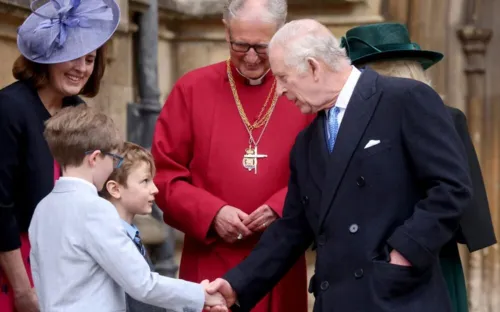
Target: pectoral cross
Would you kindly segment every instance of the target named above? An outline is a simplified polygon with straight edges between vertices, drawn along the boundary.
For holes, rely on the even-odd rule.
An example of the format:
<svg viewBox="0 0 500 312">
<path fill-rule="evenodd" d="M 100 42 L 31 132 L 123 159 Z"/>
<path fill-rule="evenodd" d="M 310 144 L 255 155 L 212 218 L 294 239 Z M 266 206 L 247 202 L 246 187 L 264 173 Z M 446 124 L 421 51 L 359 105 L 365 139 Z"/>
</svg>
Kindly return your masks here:
<svg viewBox="0 0 500 312">
<path fill-rule="evenodd" d="M 257 147 L 256 145 L 253 149 L 250 145 L 245 151 L 246 153 L 244 156 L 242 161 L 243 167 L 250 171 L 253 169 L 256 175 L 257 173 L 257 169 L 258 159 L 261 158 L 265 158 L 268 156 L 263 154 L 258 154 Z"/>
</svg>

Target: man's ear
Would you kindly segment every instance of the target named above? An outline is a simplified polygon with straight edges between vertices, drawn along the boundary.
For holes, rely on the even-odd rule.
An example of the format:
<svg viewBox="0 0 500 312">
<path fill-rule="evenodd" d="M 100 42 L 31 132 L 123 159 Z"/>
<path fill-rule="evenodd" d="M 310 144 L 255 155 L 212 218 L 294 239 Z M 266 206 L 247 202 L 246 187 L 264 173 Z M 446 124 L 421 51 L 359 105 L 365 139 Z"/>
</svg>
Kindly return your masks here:
<svg viewBox="0 0 500 312">
<path fill-rule="evenodd" d="M 320 64 L 315 58 L 309 57 L 307 58 L 308 66 L 308 70 L 310 70 L 313 76 L 314 81 L 318 81 L 319 80 L 321 69 L 322 71 Z"/>
<path fill-rule="evenodd" d="M 115 199 L 119 199 L 121 198 L 121 194 L 119 185 L 116 181 L 112 180 L 110 180 L 106 183 L 105 187 L 109 194 Z"/>
</svg>

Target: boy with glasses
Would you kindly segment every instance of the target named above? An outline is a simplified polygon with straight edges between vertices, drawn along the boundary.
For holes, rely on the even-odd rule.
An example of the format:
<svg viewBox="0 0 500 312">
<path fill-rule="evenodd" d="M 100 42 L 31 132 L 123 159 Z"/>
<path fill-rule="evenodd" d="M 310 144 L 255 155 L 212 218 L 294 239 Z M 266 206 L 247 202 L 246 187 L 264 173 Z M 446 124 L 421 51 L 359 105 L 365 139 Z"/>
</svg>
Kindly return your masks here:
<svg viewBox="0 0 500 312">
<path fill-rule="evenodd" d="M 44 135 L 54 157 L 61 166 L 64 175 L 56 183 L 52 192 L 38 204 L 29 228 L 29 237 L 32 247 L 30 257 L 34 282 L 40 305 L 40 310 L 53 312 L 92 311 L 125 311 L 125 292 L 137 300 L 174 311 L 201 311 L 205 305 L 224 304 L 220 296 L 211 296 L 206 293 L 203 285 L 160 276 L 152 271 L 124 230 L 117 211 L 110 202 L 97 195 L 114 169 L 121 166 L 123 158 L 117 154 L 123 143 L 111 118 L 84 105 L 64 109 L 48 121 Z"/>
</svg>

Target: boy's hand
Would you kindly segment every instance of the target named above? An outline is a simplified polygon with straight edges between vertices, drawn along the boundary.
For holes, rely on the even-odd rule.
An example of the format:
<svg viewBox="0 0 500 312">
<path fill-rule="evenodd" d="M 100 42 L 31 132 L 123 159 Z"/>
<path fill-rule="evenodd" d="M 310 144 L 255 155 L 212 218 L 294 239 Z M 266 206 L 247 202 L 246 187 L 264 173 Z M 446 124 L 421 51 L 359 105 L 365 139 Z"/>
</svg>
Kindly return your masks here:
<svg viewBox="0 0 500 312">
<path fill-rule="evenodd" d="M 208 310 L 213 310 L 210 308 L 214 308 L 213 311 L 219 311 L 226 312 L 228 311 L 227 304 L 225 299 L 221 294 L 217 292 L 213 294 L 209 294 L 206 290 L 207 289 L 209 285 L 209 280 L 205 280 L 201 282 L 201 284 L 205 290 L 205 309 Z"/>
</svg>

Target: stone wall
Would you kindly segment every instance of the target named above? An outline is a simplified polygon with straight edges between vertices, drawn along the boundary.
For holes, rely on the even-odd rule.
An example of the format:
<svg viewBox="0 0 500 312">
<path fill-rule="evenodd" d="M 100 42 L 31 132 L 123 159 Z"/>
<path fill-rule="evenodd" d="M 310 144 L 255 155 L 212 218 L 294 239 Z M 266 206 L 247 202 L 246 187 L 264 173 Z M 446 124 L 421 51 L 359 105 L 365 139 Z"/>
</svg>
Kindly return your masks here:
<svg viewBox="0 0 500 312">
<path fill-rule="evenodd" d="M 336 36 L 341 37 L 346 30 L 354 26 L 386 20 L 395 20 L 408 24 L 412 38 L 425 48 L 443 51 L 446 59 L 430 70 L 434 86 L 448 104 L 467 111 L 467 88 L 464 70 L 466 61 L 456 31 L 463 22 L 466 9 L 471 3 L 480 6 L 481 24 L 499 32 L 500 24 L 492 18 L 500 13 L 500 4 L 493 0 L 477 2 L 468 0 L 289 0 L 289 18 L 314 18 L 326 24 Z M 174 83 L 181 75 L 195 68 L 224 60 L 228 57 L 228 47 L 224 39 L 224 31 L 221 19 L 221 10 L 226 0 L 159 0 L 159 72 L 160 102 L 164 102 Z M 87 102 L 110 114 L 116 120 L 125 136 L 127 103 L 138 101 L 135 67 L 136 63 L 134 45 L 137 28 L 136 15 L 149 6 L 149 0 L 118 0 L 121 10 L 121 24 L 109 44 L 108 66 L 99 95 Z M 0 49 L 2 57 L 0 64 L 0 88 L 12 82 L 11 67 L 18 54 L 16 46 L 16 29 L 30 12 L 28 8 L 29 0 L 0 0 Z M 496 85 L 499 72 L 496 57 L 500 48 L 500 39 L 494 36 L 486 55 L 487 80 L 485 109 L 500 120 L 500 111 L 496 108 L 500 102 L 499 89 Z M 481 292 L 489 298 L 500 289 L 500 256 L 497 246 L 488 252 L 496 256 L 481 256 L 479 260 L 487 264 L 485 270 L 474 268 L 475 272 L 486 277 L 490 271 L 493 277 L 478 281 L 474 294 Z M 499 223 L 497 206 L 500 199 L 498 169 L 500 144 L 496 143 L 488 159 L 497 159 L 488 166 L 495 174 L 488 177 L 489 196 L 494 210 L 495 223 Z M 489 301 L 484 309 L 473 307 L 473 311 L 499 311 L 498 300 L 482 298 L 480 302 Z M 308 254 L 309 274 L 312 274 L 313 254 Z M 468 256 L 464 252 L 464 264 L 469 268 Z M 179 235 L 179 248 L 182 243 L 182 235 Z"/>
<path fill-rule="evenodd" d="M 160 102 L 164 102 L 174 83 L 181 75 L 195 68 L 221 61 L 228 57 L 228 47 L 224 38 L 224 30 L 221 20 L 221 11 L 226 0 L 159 0 L 159 43 L 158 47 Z M 118 30 L 108 44 L 108 66 L 103 80 L 100 94 L 92 99 L 86 99 L 89 104 L 100 108 L 114 118 L 124 135 L 126 134 L 127 103 L 137 102 L 138 96 L 135 69 L 135 57 L 134 42 L 137 29 L 136 16 L 148 7 L 149 0 L 118 0 L 121 10 L 121 20 Z M 308 1 L 290 1 L 290 11 L 289 15 L 291 19 L 306 17 L 318 19 L 329 27 L 337 36 L 341 36 L 350 27 L 361 24 L 382 21 L 384 17 L 380 15 L 381 0 L 312 0 Z M 11 72 L 12 64 L 19 54 L 16 45 L 16 29 L 29 14 L 29 0 L 0 0 L 0 49 L 3 59 L 0 63 L 0 88 L 14 81 Z M 309 277 L 313 272 L 314 254 L 308 254 Z M 180 248 L 182 244 L 182 233 L 179 237 L 177 259 L 180 259 Z M 312 308 L 313 299 L 310 295 L 310 304 Z"/>
<path fill-rule="evenodd" d="M 221 10 L 226 0 L 159 0 L 160 12 L 159 51 L 159 78 L 161 94 L 160 102 L 164 101 L 176 79 L 190 70 L 223 60 L 228 57 L 228 48 L 224 38 L 224 30 L 221 21 Z M 137 28 L 135 21 L 136 14 L 148 7 L 148 0 L 118 0 L 121 10 L 121 21 L 118 30 L 109 43 L 109 50 L 108 64 L 100 94 L 95 99 L 87 99 L 90 104 L 101 108 L 114 117 L 125 135 L 126 125 L 126 103 L 137 101 L 137 88 L 135 79 L 134 38 Z M 381 21 L 380 8 L 381 0 L 315 0 L 311 1 L 291 1 L 289 18 L 310 17 L 315 18 L 326 24 L 339 37 L 350 27 L 360 24 Z M 29 14 L 29 0 L 0 0 L 0 49 L 3 59 L 0 65 L 0 88 L 14 81 L 11 72 L 11 65 L 19 54 L 16 45 L 16 29 Z"/>
<path fill-rule="evenodd" d="M 223 0 L 202 1 L 209 4 L 210 10 L 204 11 L 205 5 L 195 0 L 180 0 L 174 1 L 160 0 L 162 11 L 160 11 L 160 84 L 162 99 L 166 97 L 174 81 L 189 70 L 224 60 L 228 57 L 228 47 L 225 41 L 223 25 L 221 21 L 221 11 Z M 344 34 L 347 29 L 356 25 L 382 21 L 383 17 L 380 14 L 381 0 L 352 1 L 346 0 L 314 1 L 293 1 L 289 6 L 289 19 L 306 18 L 318 19 L 330 28 L 339 37 Z M 184 14 L 172 13 L 172 8 L 180 9 Z"/>
<path fill-rule="evenodd" d="M 500 90 L 497 86 L 499 71 L 497 56 L 500 49 L 500 23 L 493 18 L 500 13 L 500 2 L 492 0 L 445 0 L 441 1 L 425 0 L 385 0 L 385 13 L 392 19 L 407 23 L 413 40 L 420 43 L 423 49 L 433 49 L 445 53 L 445 59 L 430 70 L 433 85 L 442 96 L 447 104 L 461 109 L 467 115 L 469 130 L 479 158 L 485 183 L 493 221 L 498 236 L 498 229 L 500 225 L 500 193 L 499 189 L 500 175 Z M 500 251 L 497 244 L 490 248 L 469 254 L 464 246 L 460 246 L 463 264 L 466 275 L 471 312 L 487 312 L 500 310 Z"/>
<path fill-rule="evenodd" d="M 220 14 L 212 14 L 203 17 L 174 14 L 168 11 L 162 11 L 160 17 L 160 44 L 159 65 L 160 87 L 162 99 L 166 98 L 175 80 L 187 72 L 198 67 L 205 66 L 225 59 L 229 56 L 228 52 L 229 47 L 225 41 L 224 30 Z M 339 37 L 343 35 L 347 29 L 357 25 L 382 21 L 381 8 L 381 0 L 355 1 L 314 1 L 297 1 L 289 6 L 289 19 L 306 18 L 315 18 L 329 27 L 335 35 Z M 315 254 L 309 251 L 306 256 L 308 267 L 308 278 L 314 273 Z M 178 232 L 179 242 L 177 246 L 177 259 L 180 260 L 182 244 L 182 234 Z M 312 311 L 314 297 L 309 293 L 309 310 Z M 324 2 L 331 2 L 325 6 Z M 182 0 L 185 4 L 188 0 Z M 313 5 L 303 5 L 308 3 Z"/>
</svg>

